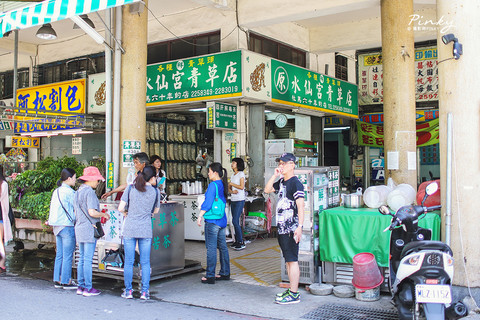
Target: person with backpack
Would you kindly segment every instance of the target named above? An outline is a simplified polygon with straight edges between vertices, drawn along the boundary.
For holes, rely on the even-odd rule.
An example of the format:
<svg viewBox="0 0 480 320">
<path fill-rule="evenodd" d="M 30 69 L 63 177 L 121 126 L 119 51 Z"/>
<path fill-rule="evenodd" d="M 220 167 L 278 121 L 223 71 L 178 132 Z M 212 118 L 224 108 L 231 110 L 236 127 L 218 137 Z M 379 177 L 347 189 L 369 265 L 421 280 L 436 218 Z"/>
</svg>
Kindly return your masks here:
<svg viewBox="0 0 480 320">
<path fill-rule="evenodd" d="M 75 192 L 73 188 L 76 182 L 76 175 L 75 170 L 68 168 L 64 168 L 61 172 L 60 178 L 57 182 L 58 188 L 53 191 L 50 206 L 48 224 L 53 227 L 53 231 L 56 238 L 56 254 L 54 267 L 53 278 L 55 288 L 72 289 L 77 289 L 76 283 L 71 279 L 73 254 L 74 254 L 76 244 L 74 227 L 75 221 L 75 216 L 73 202 Z"/>
<path fill-rule="evenodd" d="M 209 179 L 212 181 L 209 185 L 205 194 L 205 199 L 201 206 L 201 210 L 197 222 L 198 226 L 201 226 L 202 216 L 205 221 L 205 242 L 207 250 L 207 262 L 206 275 L 201 279 L 201 283 L 214 284 L 216 280 L 230 280 L 230 265 L 228 248 L 226 242 L 226 233 L 227 219 L 225 211 L 227 192 L 227 175 L 226 171 L 219 162 L 214 162 L 209 165 L 208 174 Z M 219 250 L 220 256 L 220 267 L 219 275 L 215 276 L 215 271 L 217 260 L 217 249 Z"/>
<path fill-rule="evenodd" d="M 121 296 L 126 299 L 133 299 L 133 293 L 132 283 L 133 277 L 133 267 L 135 256 L 135 249 L 138 243 L 142 276 L 141 278 L 142 284 L 140 300 L 148 300 L 150 297 L 149 291 L 150 275 L 150 255 L 152 243 L 153 232 L 151 219 L 154 213 L 158 213 L 160 204 L 160 193 L 157 188 L 156 181 L 157 183 L 156 171 L 153 166 L 148 165 L 138 172 L 133 184 L 128 186 L 121 199 L 119 206 L 119 211 L 123 213 L 125 217 L 123 231 L 123 243 L 125 255 L 124 272 L 124 280 L 125 288 Z"/>
</svg>

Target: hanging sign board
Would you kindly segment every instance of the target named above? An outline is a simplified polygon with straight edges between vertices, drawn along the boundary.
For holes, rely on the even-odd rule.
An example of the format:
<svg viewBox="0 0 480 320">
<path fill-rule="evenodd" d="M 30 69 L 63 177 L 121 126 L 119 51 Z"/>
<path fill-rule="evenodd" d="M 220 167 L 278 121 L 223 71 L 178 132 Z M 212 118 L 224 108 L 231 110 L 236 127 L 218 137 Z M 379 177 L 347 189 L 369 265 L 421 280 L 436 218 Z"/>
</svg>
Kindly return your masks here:
<svg viewBox="0 0 480 320">
<path fill-rule="evenodd" d="M 209 101 L 207 104 L 207 129 L 233 130 L 237 130 L 237 107 L 236 105 L 221 103 L 213 101 Z"/>
<path fill-rule="evenodd" d="M 141 152 L 141 142 L 137 140 L 123 140 L 122 147 L 122 151 L 123 167 L 132 167 L 134 166 L 133 161 L 133 155 L 137 153 Z"/>
</svg>

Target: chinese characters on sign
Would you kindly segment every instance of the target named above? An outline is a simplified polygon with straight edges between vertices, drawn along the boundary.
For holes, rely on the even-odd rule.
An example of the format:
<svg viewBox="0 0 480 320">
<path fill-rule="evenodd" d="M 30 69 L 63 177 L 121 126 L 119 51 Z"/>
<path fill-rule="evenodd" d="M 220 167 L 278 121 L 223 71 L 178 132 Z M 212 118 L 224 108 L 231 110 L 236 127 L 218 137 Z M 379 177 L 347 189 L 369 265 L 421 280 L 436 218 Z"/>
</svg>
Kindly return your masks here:
<svg viewBox="0 0 480 320">
<path fill-rule="evenodd" d="M 112 162 L 108 162 L 107 171 L 106 184 L 106 188 L 111 189 L 113 188 L 114 184 L 114 163 Z"/>
<path fill-rule="evenodd" d="M 66 116 L 58 112 L 69 112 L 79 114 L 85 113 L 85 79 L 74 80 L 51 84 L 33 87 L 18 89 L 16 95 L 17 107 L 21 113 L 30 114 L 53 115 L 59 115 Z M 17 116 L 17 120 L 29 120 L 29 123 L 19 122 L 15 122 L 14 133 L 21 133 L 43 131 L 62 130 L 82 127 L 82 116 L 71 115 L 72 120 L 56 119 L 40 119 L 33 117 L 23 117 Z M 33 124 L 36 120 L 39 124 Z"/>
<path fill-rule="evenodd" d="M 384 144 L 384 140 L 383 139 L 384 135 L 383 126 L 357 121 L 358 135 L 358 145 L 363 146 L 376 147 L 383 148 Z M 417 147 L 426 146 L 435 144 L 439 143 L 439 119 L 435 119 L 421 124 L 416 124 L 416 137 L 417 135 L 416 143 Z"/>
<path fill-rule="evenodd" d="M 237 130 L 237 108 L 235 105 L 227 104 L 211 101 L 207 102 L 207 129 L 214 129 L 233 130 Z"/>
<path fill-rule="evenodd" d="M 11 143 L 8 143 L 8 137 L 7 135 L 6 143 L 7 147 L 18 148 L 39 148 L 40 144 L 40 138 L 38 137 L 34 138 L 24 137 L 14 136 L 10 137 L 11 139 Z"/>
<path fill-rule="evenodd" d="M 82 138 L 80 137 L 73 137 L 72 140 L 72 154 L 82 154 Z"/>
<path fill-rule="evenodd" d="M 320 74 L 309 70 L 272 59 L 272 102 L 274 102 L 307 108 L 313 110 L 328 112 L 351 117 L 358 117 L 357 86 L 353 84 Z"/>
<path fill-rule="evenodd" d="M 122 147 L 123 163 L 123 167 L 132 167 L 134 166 L 133 161 L 133 155 L 137 153 L 141 152 L 141 143 L 140 141 L 132 140 L 123 140 Z"/>
<path fill-rule="evenodd" d="M 147 106 L 155 106 L 159 105 L 218 98 L 241 96 L 242 89 L 241 64 L 241 50 L 215 54 L 164 63 L 149 65 L 147 67 Z"/>
<path fill-rule="evenodd" d="M 359 103 L 363 105 L 383 103 L 383 78 L 382 57 L 381 53 L 359 55 Z M 438 90 L 437 47 L 429 47 L 415 50 L 415 75 L 416 101 L 429 101 L 438 100 Z"/>
</svg>

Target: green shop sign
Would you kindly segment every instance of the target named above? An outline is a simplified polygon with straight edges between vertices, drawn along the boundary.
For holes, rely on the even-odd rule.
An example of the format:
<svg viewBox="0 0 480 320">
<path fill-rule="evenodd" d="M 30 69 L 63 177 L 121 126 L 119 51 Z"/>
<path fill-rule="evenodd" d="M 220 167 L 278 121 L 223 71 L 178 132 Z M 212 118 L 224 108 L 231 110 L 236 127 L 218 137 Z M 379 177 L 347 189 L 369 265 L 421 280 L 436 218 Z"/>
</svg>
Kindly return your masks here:
<svg viewBox="0 0 480 320">
<path fill-rule="evenodd" d="M 273 59 L 271 60 L 272 94 L 272 102 L 281 104 L 285 104 L 319 111 L 357 118 L 358 112 L 357 86 L 353 84 L 286 63 Z"/>
<path fill-rule="evenodd" d="M 242 92 L 241 50 L 236 51 L 214 54 L 186 59 L 151 65 L 147 65 L 147 106 L 156 106 L 168 104 L 189 102 L 201 100 L 227 98 L 241 96 Z"/>
<path fill-rule="evenodd" d="M 207 104 L 207 129 L 237 130 L 237 106 L 235 105 L 209 101 Z"/>
</svg>

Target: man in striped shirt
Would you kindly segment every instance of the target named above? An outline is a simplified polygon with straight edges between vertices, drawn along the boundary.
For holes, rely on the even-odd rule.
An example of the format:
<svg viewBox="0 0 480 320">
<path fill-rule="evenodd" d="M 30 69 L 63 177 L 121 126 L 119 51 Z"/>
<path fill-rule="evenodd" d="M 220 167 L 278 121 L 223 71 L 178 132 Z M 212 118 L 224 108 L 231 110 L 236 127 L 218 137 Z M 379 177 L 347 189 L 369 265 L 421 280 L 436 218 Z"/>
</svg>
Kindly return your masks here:
<svg viewBox="0 0 480 320">
<path fill-rule="evenodd" d="M 276 218 L 278 234 L 278 239 L 286 265 L 290 284 L 290 288 L 286 291 L 276 296 L 275 302 L 279 304 L 290 304 L 300 302 L 300 296 L 298 288 L 300 273 L 298 261 L 299 242 L 301 238 L 304 218 L 304 189 L 302 184 L 294 174 L 295 163 L 296 159 L 294 155 L 290 153 L 284 153 L 277 160 L 278 166 L 275 170 L 274 174 L 267 183 L 264 191 L 267 193 L 278 192 L 278 199 L 276 209 Z"/>
</svg>

